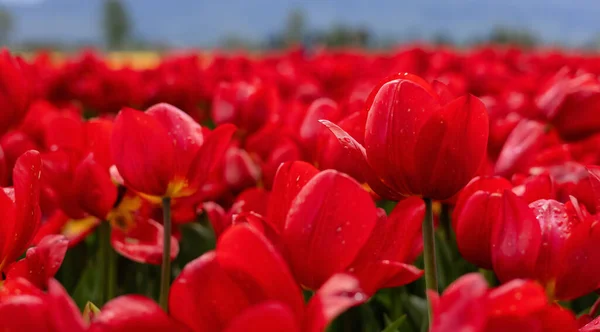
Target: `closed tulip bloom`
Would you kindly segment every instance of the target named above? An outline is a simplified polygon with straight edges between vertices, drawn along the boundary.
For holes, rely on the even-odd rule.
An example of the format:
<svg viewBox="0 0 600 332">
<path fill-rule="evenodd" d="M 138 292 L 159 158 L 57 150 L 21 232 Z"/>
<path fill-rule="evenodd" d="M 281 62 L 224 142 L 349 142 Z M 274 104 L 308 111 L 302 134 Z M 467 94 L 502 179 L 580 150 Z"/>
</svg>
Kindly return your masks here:
<svg viewBox="0 0 600 332">
<path fill-rule="evenodd" d="M 502 198 L 500 194 L 507 189 L 511 189 L 511 183 L 506 179 L 499 177 L 476 177 L 461 191 L 455 208 L 453 214 L 452 223 L 456 236 L 457 246 L 462 256 L 468 261 L 480 267 L 488 269 L 492 267 L 491 256 L 491 238 L 494 218 L 498 211 Z"/>
<path fill-rule="evenodd" d="M 322 121 L 352 153 L 356 162 L 362 166 L 363 174 L 371 188 L 382 197 L 393 199 L 415 195 L 438 200 L 449 198 L 467 184 L 476 173 L 485 155 L 488 136 L 488 115 L 485 107 L 479 99 L 470 95 L 464 96 L 452 100 L 448 93 L 439 94 L 434 91 L 443 91 L 441 83 L 436 84 L 436 89 L 419 77 L 408 74 L 399 74 L 389 79 L 374 89 L 367 103 L 368 113 L 364 137 L 364 146 L 333 123 L 324 120 Z"/>
<path fill-rule="evenodd" d="M 554 200 L 538 200 L 529 204 L 508 190 L 502 194 L 503 201 L 494 221 L 491 245 L 493 268 L 501 282 L 517 278 L 526 278 L 535 279 L 545 287 L 547 292 L 552 298 L 562 300 L 571 300 L 596 290 L 600 285 L 600 254 L 596 247 L 600 237 L 600 230 L 596 217 L 589 214 L 584 206 L 580 205 L 575 198 L 564 204 Z"/>
</svg>

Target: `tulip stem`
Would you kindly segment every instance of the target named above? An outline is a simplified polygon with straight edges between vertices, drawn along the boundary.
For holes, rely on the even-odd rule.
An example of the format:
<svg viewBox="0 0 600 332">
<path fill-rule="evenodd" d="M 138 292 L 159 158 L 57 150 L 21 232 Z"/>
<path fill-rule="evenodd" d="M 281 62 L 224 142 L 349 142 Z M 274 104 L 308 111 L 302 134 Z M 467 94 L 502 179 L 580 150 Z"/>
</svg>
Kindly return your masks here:
<svg viewBox="0 0 600 332">
<path fill-rule="evenodd" d="M 116 279 L 116 256 L 111 246 L 110 239 L 111 227 L 109 222 L 102 222 L 99 227 L 99 261 L 98 265 L 99 271 L 100 298 L 99 303 L 102 305 L 109 301 L 115 297 Z"/>
<path fill-rule="evenodd" d="M 438 291 L 437 276 L 436 266 L 435 247 L 434 226 L 433 221 L 432 200 L 428 198 L 423 198 L 426 206 L 426 212 L 422 228 L 423 237 L 424 255 L 426 289 L 429 290 Z M 432 314 L 431 301 L 428 294 L 427 296 L 429 325 L 431 326 L 433 315 Z"/>
<path fill-rule="evenodd" d="M 159 304 L 165 312 L 168 312 L 168 303 L 171 272 L 171 259 L 170 255 L 171 241 L 171 197 L 163 197 L 162 201 L 164 230 L 163 237 L 163 254 L 161 274 L 160 293 Z"/>
<path fill-rule="evenodd" d="M 106 284 L 107 286 L 107 270 L 108 258 L 106 253 L 107 251 L 107 245 L 109 245 L 107 238 L 107 226 L 110 227 L 107 223 L 101 223 L 98 228 L 98 250 L 96 255 L 97 259 L 97 266 L 98 270 L 97 274 L 98 280 L 97 279 L 98 284 L 97 285 L 99 288 L 97 301 L 98 305 L 102 306 L 107 301 L 106 297 L 107 289 Z"/>
</svg>

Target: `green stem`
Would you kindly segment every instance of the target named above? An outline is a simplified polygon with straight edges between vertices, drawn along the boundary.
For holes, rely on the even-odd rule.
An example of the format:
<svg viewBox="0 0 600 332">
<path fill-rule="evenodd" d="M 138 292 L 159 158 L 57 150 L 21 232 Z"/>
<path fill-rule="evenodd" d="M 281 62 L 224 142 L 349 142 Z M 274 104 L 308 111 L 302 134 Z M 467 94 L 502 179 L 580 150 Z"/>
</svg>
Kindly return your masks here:
<svg viewBox="0 0 600 332">
<path fill-rule="evenodd" d="M 109 242 L 108 246 L 108 253 L 107 286 L 107 293 L 106 291 L 107 301 L 108 301 L 116 297 L 117 277 L 117 270 L 118 258 L 116 253 L 112 247 Z M 110 242 L 110 234 L 109 236 L 109 240 Z"/>
<path fill-rule="evenodd" d="M 424 253 L 425 277 L 427 291 L 428 290 L 438 291 L 436 266 L 435 247 L 434 227 L 433 220 L 432 201 L 428 198 L 423 198 L 426 206 L 426 213 L 422 228 L 423 237 Z M 428 315 L 430 326 L 432 322 L 432 317 L 431 302 L 429 296 L 427 296 L 428 306 Z"/>
<path fill-rule="evenodd" d="M 107 273 L 109 262 L 110 236 L 110 227 L 109 223 L 105 222 L 101 222 L 98 231 L 98 238 L 99 244 L 97 256 L 98 258 L 98 283 L 99 289 L 98 304 L 101 305 L 105 304 L 108 300 L 107 291 L 107 279 L 108 275 Z"/>
<path fill-rule="evenodd" d="M 160 293 L 159 302 L 160 305 L 166 313 L 168 310 L 168 304 L 171 270 L 170 248 L 171 246 L 171 197 L 163 197 L 162 201 L 164 230 L 163 239 L 163 255 L 161 273 Z"/>
</svg>

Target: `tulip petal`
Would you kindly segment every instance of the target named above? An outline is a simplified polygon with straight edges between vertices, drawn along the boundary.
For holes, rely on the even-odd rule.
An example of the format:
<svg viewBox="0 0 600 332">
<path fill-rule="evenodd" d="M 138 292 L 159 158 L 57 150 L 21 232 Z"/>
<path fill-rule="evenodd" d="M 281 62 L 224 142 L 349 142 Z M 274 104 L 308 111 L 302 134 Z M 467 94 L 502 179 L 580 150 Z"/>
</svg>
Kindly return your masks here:
<svg viewBox="0 0 600 332">
<path fill-rule="evenodd" d="M 262 332 L 266 331 L 279 332 L 300 332 L 299 325 L 293 313 L 289 308 L 282 304 L 277 302 L 266 302 L 259 305 L 254 306 L 244 311 L 233 320 L 224 331 L 229 332 L 247 331 L 248 332 Z"/>
<path fill-rule="evenodd" d="M 299 316 L 303 309 L 303 300 L 300 295 L 300 291 L 293 278 L 284 260 L 264 236 L 249 226 L 244 224 L 234 226 L 224 233 L 217 244 L 218 261 L 223 268 L 245 291 L 251 301 L 256 302 L 271 299 L 288 305 L 295 314 Z"/>
<path fill-rule="evenodd" d="M 476 331 L 484 331 L 484 327 L 487 319 L 487 300 L 485 297 L 488 285 L 481 275 L 473 273 L 462 277 L 449 286 L 440 298 L 433 312 L 434 317 L 431 329 L 432 332 Z"/>
<path fill-rule="evenodd" d="M 217 260 L 215 251 L 211 251 L 194 260 L 186 265 L 182 272 L 172 284 L 169 299 L 169 310 L 173 318 L 189 327 L 196 332 L 218 332 L 223 330 L 229 323 L 233 319 L 251 304 L 247 296 L 237 283 L 222 269 Z"/>
<path fill-rule="evenodd" d="M 126 231 L 113 227 L 111 234 L 111 243 L 114 249 L 120 254 L 136 262 L 149 264 L 160 265 L 162 261 L 163 249 L 163 236 L 164 230 L 162 225 L 151 219 L 146 219 L 138 216 L 134 228 Z M 179 251 L 179 244 L 176 238 L 171 235 L 171 243 L 170 254 L 171 260 L 175 259 Z"/>
<path fill-rule="evenodd" d="M 532 211 L 525 202 L 509 190 L 505 190 L 503 194 L 503 202 L 496 220 L 495 219 L 492 234 L 492 263 L 497 276 L 501 281 L 505 282 L 517 278 L 523 278 L 532 277 L 535 266 L 542 241 L 542 236 L 539 222 L 535 217 Z"/>
<path fill-rule="evenodd" d="M 502 176 L 509 176 L 517 172 L 527 172 L 532 163 L 534 158 L 542 147 L 544 142 L 544 125 L 538 122 L 531 120 L 521 120 L 513 130 L 507 139 L 496 162 L 495 173 Z"/>
<path fill-rule="evenodd" d="M 412 174 L 417 174 L 422 188 L 414 188 L 425 197 L 436 199 L 446 199 L 455 194 L 471 180 L 479 168 L 486 154 L 489 129 L 487 110 L 484 105 L 478 98 L 470 95 L 458 98 L 442 107 L 440 111 L 435 113 L 425 122 L 420 130 L 414 149 L 415 157 L 414 163 L 419 167 L 417 172 Z"/>
<path fill-rule="evenodd" d="M 90 332 L 100 332 L 104 331 L 119 332 L 135 332 L 150 331 L 154 332 L 165 331 L 186 331 L 170 318 L 155 302 L 148 298 L 138 295 L 125 295 L 110 301 L 102 308 L 100 313 L 96 316 L 89 329 Z"/>
<path fill-rule="evenodd" d="M 490 314 L 496 316 L 510 315 L 525 316 L 533 314 L 547 306 L 548 302 L 544 288 L 534 281 L 528 281 L 519 279 L 515 279 L 495 289 L 491 290 L 488 296 L 490 300 Z"/>
<path fill-rule="evenodd" d="M 288 258 L 297 279 L 304 286 L 315 290 L 331 276 L 336 273 L 345 271 L 355 259 L 362 248 L 367 242 L 375 226 L 377 218 L 377 210 L 368 192 L 363 189 L 357 182 L 348 176 L 333 170 L 326 170 L 313 177 L 302 189 L 295 198 L 287 215 L 285 228 L 283 234 L 283 240 L 286 245 Z"/>
<path fill-rule="evenodd" d="M 366 149 L 351 136 L 338 126 L 327 120 L 319 120 L 324 125 L 333 133 L 340 143 L 348 153 L 348 157 L 355 163 L 362 173 L 362 175 L 373 191 L 374 191 L 380 196 L 392 200 L 399 200 L 403 197 L 380 178 L 379 178 L 367 159 Z"/>
<path fill-rule="evenodd" d="M 148 195 L 161 196 L 165 195 L 169 184 L 175 174 L 175 155 L 172 138 L 160 122 L 152 116 L 136 110 L 125 108 L 116 116 L 112 137 L 112 156 L 119 173 L 123 178 L 127 186 L 136 191 Z"/>
<path fill-rule="evenodd" d="M 108 169 L 103 167 L 95 160 L 95 156 L 90 154 L 80 163 L 75 172 L 73 187 L 77 195 L 77 200 L 82 209 L 94 216 L 104 221 L 115 204 L 117 199 L 117 187 L 112 181 Z"/>
<path fill-rule="evenodd" d="M 166 103 L 159 103 L 147 109 L 145 113 L 154 118 L 164 127 L 174 145 L 174 152 L 177 157 L 174 162 L 175 176 L 177 176 L 185 178 L 192 162 L 197 153 L 200 149 L 204 142 L 202 127 L 187 114 L 176 107 Z"/>
<path fill-rule="evenodd" d="M 35 247 L 28 249 L 25 258 L 11 265 L 7 273 L 7 279 L 24 278 L 41 289 L 46 289 L 49 280 L 56 274 L 62 263 L 68 247 L 68 240 L 63 235 L 51 235 L 46 237 Z"/>
<path fill-rule="evenodd" d="M 206 181 L 211 173 L 215 171 L 215 169 L 223 157 L 232 138 L 232 137 L 236 130 L 236 126 L 229 124 L 222 124 L 210 133 L 199 150 L 191 164 L 187 176 L 190 188 L 198 188 Z"/>
<path fill-rule="evenodd" d="M 277 171 L 274 181 L 270 198 L 270 202 L 267 207 L 266 217 L 266 221 L 269 222 L 274 229 L 281 233 L 285 226 L 285 220 L 291 206 L 292 202 L 300 191 L 319 171 L 312 165 L 302 161 L 295 161 L 293 162 L 287 162 L 282 164 Z"/>
<path fill-rule="evenodd" d="M 50 316 L 54 323 L 54 331 L 82 332 L 86 330 L 83 319 L 79 310 L 76 305 L 67 292 L 57 280 L 51 278 L 48 282 L 48 304 L 47 304 Z"/>
<path fill-rule="evenodd" d="M 111 153 L 111 139 L 113 128 L 113 121 L 99 118 L 94 118 L 85 123 L 85 133 L 86 151 L 93 154 L 95 160 L 107 170 L 114 164 Z"/>
<path fill-rule="evenodd" d="M 306 313 L 306 322 L 303 331 L 314 332 L 323 331 L 332 320 L 351 307 L 364 303 L 369 298 L 362 290 L 357 279 L 347 274 L 335 274 L 328 281 L 324 283 L 309 302 Z"/>
<path fill-rule="evenodd" d="M 41 166 L 41 158 L 39 152 L 31 150 L 25 153 L 17 160 L 13 173 L 15 210 L 14 223 L 10 231 L 6 233 L 7 241 L 4 245 L 4 255 L 3 260 L 0 264 L 0 271 L 2 263 L 10 263 L 20 256 L 31 243 L 40 224 L 41 213 L 39 204 Z M 6 211 L 10 215 L 10 209 Z M 7 218 L 10 223 L 11 218 Z"/>
<path fill-rule="evenodd" d="M 455 227 L 457 246 L 462 256 L 468 261 L 482 268 L 491 269 L 492 265 L 491 240 L 494 223 L 500 211 L 503 199 L 499 194 L 481 191 L 477 191 L 463 204 L 461 214 L 457 216 L 456 227 Z"/>
<path fill-rule="evenodd" d="M 474 178 L 461 190 L 455 206 L 453 210 L 452 221 L 452 227 L 456 230 L 460 214 L 465 204 L 476 191 L 482 191 L 492 193 L 501 193 L 507 189 L 512 189 L 512 184 L 507 179 L 497 176 L 479 176 Z"/>
</svg>

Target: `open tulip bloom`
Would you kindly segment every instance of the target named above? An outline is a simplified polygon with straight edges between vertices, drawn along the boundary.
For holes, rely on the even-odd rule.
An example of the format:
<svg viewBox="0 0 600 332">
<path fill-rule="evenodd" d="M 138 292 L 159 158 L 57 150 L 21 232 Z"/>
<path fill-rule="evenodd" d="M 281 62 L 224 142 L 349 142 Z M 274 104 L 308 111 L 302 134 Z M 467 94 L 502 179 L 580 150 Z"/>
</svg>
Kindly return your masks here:
<svg viewBox="0 0 600 332">
<path fill-rule="evenodd" d="M 323 331 L 482 332 L 600 332 L 600 56 L 489 47 L 459 50 L 414 47 L 383 54 L 352 50 L 304 52 L 302 48 L 262 55 L 212 53 L 200 61 L 197 54 L 168 56 L 149 68 L 119 67 L 92 51 L 55 65 L 43 54 L 29 62 L 0 50 L 0 308 L 0 332 L 105 332 L 154 331 L 203 332 L 319 332 Z"/>
</svg>

